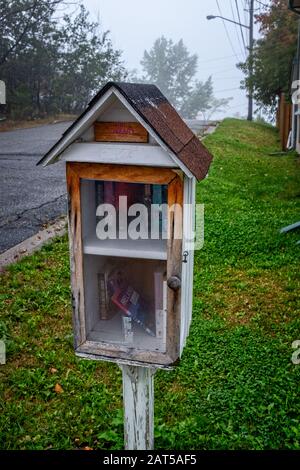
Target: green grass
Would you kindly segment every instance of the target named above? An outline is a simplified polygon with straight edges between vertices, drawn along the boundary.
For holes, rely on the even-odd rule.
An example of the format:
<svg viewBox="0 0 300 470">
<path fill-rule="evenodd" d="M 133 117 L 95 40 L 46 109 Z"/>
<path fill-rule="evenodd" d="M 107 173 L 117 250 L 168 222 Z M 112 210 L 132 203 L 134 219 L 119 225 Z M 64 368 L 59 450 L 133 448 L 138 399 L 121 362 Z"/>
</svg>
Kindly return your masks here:
<svg viewBox="0 0 300 470">
<path fill-rule="evenodd" d="M 292 364 L 292 342 L 300 338 L 299 294 L 300 290 L 298 233 L 278 234 L 281 227 L 299 220 L 300 196 L 300 159 L 293 154 L 277 157 L 268 154 L 278 150 L 278 135 L 272 127 L 236 120 L 225 120 L 213 135 L 206 139 L 206 144 L 214 155 L 214 161 L 208 178 L 197 186 L 197 200 L 205 204 L 205 244 L 203 249 L 196 253 L 195 266 L 193 322 L 190 336 L 179 367 L 173 372 L 157 372 L 155 382 L 155 433 L 156 449 L 300 449 L 300 397 L 299 393 L 300 367 Z M 0 449 L 70 449 L 88 447 L 102 449 L 120 449 L 123 445 L 121 374 L 116 365 L 75 359 L 72 347 L 69 276 L 67 239 L 56 240 L 36 254 L 11 267 L 1 280 L 0 335 L 5 337 L 8 345 L 8 360 L 6 366 L 0 366 Z M 63 393 L 55 393 L 55 384 L 62 386 Z"/>
</svg>

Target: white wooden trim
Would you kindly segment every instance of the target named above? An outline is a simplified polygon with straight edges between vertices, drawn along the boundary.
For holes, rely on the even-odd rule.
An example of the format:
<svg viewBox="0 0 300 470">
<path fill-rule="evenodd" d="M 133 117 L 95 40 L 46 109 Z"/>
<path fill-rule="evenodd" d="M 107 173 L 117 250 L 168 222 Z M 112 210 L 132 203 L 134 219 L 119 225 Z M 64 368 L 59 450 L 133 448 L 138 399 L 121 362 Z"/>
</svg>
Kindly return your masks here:
<svg viewBox="0 0 300 470">
<path fill-rule="evenodd" d="M 104 105 L 107 100 L 113 93 L 113 88 L 110 88 L 95 104 L 82 118 L 56 148 L 54 148 L 47 158 L 45 162 L 43 162 L 43 166 L 47 166 L 47 165 L 56 161 L 57 155 L 63 151 L 77 138 L 84 132 L 85 132 L 97 117 L 97 114 L 102 105 Z"/>
<path fill-rule="evenodd" d="M 189 264 L 189 280 L 190 278 L 189 284 L 188 307 L 188 321 L 187 336 L 188 336 L 191 323 L 192 319 L 193 305 L 193 290 L 194 268 L 194 254 L 195 254 L 194 250 L 191 250 L 189 256 L 190 257 Z M 190 229 L 191 233 L 195 233 L 195 224 L 196 220 L 195 216 L 196 204 L 196 179 L 194 176 L 190 182 L 191 188 L 190 198 L 191 206 L 191 222 Z"/>
<path fill-rule="evenodd" d="M 181 307 L 180 330 L 180 356 L 185 345 L 186 331 L 187 304 L 188 277 L 187 276 L 187 263 L 182 263 L 181 284 L 181 291 L 182 289 L 181 298 Z M 183 197 L 183 230 L 182 253 L 182 257 L 185 250 L 185 238 L 188 227 L 188 213 L 187 213 L 189 197 L 188 193 L 189 189 L 187 178 L 185 176 L 184 180 Z"/>
<path fill-rule="evenodd" d="M 105 144 L 95 142 L 91 143 L 72 143 L 65 151 L 62 160 L 69 162 L 109 163 L 112 164 L 138 165 L 156 167 L 161 167 L 172 168 L 177 167 L 173 160 L 165 150 L 158 146 L 153 146 L 146 144 L 123 144 L 111 143 Z"/>
<path fill-rule="evenodd" d="M 183 223 L 183 236 L 182 253 L 188 251 L 187 263 L 182 263 L 182 286 L 181 309 L 181 319 L 180 342 L 180 355 L 184 348 L 189 331 L 191 321 L 192 313 L 193 280 L 194 251 L 188 248 L 188 241 L 192 239 L 192 234 L 195 228 L 195 186 L 196 182 L 195 178 L 189 178 L 185 176 L 184 181 L 184 200 Z"/>
</svg>

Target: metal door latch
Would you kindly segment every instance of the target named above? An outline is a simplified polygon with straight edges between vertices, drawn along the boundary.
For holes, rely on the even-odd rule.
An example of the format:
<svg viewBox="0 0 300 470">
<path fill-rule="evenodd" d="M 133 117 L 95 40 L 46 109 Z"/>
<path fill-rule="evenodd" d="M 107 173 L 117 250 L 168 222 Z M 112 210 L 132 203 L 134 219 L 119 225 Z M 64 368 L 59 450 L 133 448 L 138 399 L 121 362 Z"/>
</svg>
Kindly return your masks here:
<svg viewBox="0 0 300 470">
<path fill-rule="evenodd" d="M 187 263 L 187 258 L 189 254 L 188 251 L 184 251 L 183 253 L 183 257 L 182 261 L 183 263 Z"/>
</svg>

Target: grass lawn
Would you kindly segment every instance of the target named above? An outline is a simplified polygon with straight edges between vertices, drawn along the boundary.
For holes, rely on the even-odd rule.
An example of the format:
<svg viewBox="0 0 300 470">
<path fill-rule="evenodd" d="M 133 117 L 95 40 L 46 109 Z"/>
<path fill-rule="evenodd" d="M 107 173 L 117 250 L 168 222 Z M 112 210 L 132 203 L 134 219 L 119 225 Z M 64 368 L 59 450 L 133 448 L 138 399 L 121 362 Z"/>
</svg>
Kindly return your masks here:
<svg viewBox="0 0 300 470">
<path fill-rule="evenodd" d="M 155 380 L 155 436 L 157 449 L 300 449 L 300 366 L 292 363 L 292 342 L 300 338 L 300 294 L 298 233 L 279 234 L 280 228 L 300 219 L 300 161 L 294 154 L 283 156 L 267 156 L 279 148 L 277 133 L 273 128 L 259 124 L 227 119 L 205 141 L 215 158 L 208 178 L 198 185 L 197 200 L 205 203 L 205 246 L 195 255 L 194 308 L 191 333 L 179 367 L 173 372 L 158 371 Z M 57 239 L 37 253 L 12 266 L 1 278 L 0 335 L 6 337 L 8 348 L 7 364 L 0 366 L 0 449 L 71 449 L 89 447 L 95 449 L 122 449 L 123 436 L 121 372 L 116 365 L 75 359 L 72 343 L 68 254 L 67 239 Z"/>
</svg>

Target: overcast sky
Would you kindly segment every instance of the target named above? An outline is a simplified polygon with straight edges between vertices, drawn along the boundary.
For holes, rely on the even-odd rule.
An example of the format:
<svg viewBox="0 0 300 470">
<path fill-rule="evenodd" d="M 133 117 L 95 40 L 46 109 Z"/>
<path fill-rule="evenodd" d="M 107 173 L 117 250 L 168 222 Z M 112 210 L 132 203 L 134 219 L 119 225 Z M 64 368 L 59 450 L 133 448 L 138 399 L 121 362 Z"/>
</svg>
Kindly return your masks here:
<svg viewBox="0 0 300 470">
<path fill-rule="evenodd" d="M 94 20 L 99 15 L 103 29 L 109 29 L 114 46 L 122 50 L 125 66 L 129 69 L 140 69 L 140 63 L 144 50 L 149 50 L 157 37 L 162 35 L 176 42 L 182 38 L 189 51 L 198 55 L 198 77 L 203 80 L 207 79 L 210 74 L 213 78 L 215 94 L 218 97 L 233 97 L 226 115 L 232 115 L 239 111 L 243 117 L 247 112 L 247 100 L 244 91 L 239 89 L 239 83 L 243 75 L 234 65 L 245 58 L 245 52 L 239 27 L 226 22 L 228 37 L 221 19 L 207 21 L 206 16 L 210 14 L 219 15 L 218 3 L 223 17 L 238 19 L 235 0 L 181 0 L 153 0 L 149 1 L 135 0 L 83 0 L 84 5 L 88 8 Z M 237 0 L 240 12 L 240 17 L 242 22 L 248 21 L 248 13 L 244 10 L 249 0 Z M 248 45 L 248 29 L 243 29 L 244 35 Z M 261 8 L 260 4 L 256 2 L 256 8 Z M 261 0 L 266 4 L 269 0 Z"/>
</svg>

